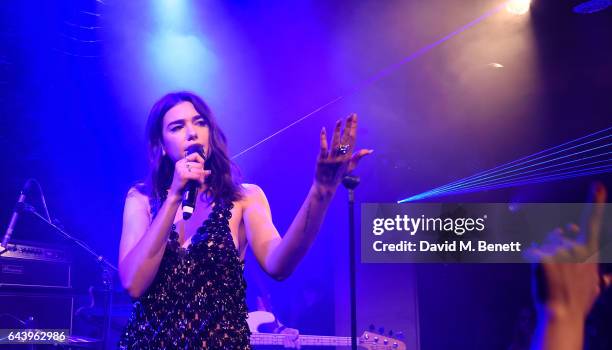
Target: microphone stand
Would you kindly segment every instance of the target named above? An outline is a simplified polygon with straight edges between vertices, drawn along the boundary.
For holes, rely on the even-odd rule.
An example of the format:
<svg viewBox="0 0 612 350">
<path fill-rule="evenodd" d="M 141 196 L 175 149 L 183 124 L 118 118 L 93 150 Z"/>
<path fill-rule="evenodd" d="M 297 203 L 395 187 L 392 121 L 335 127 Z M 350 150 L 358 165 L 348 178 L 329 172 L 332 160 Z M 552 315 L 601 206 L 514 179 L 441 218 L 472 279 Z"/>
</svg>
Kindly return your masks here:
<svg viewBox="0 0 612 350">
<path fill-rule="evenodd" d="M 348 190 L 348 203 L 349 225 L 349 265 L 350 287 L 350 299 L 351 321 L 351 350 L 357 350 L 357 332 L 356 287 L 356 273 L 355 240 L 354 205 L 354 191 L 361 181 L 359 177 L 349 174 L 344 177 L 342 181 L 343 186 Z"/>
<path fill-rule="evenodd" d="M 80 247 L 85 251 L 95 258 L 102 270 L 102 277 L 103 293 L 107 295 L 107 302 L 104 319 L 103 342 L 103 348 L 105 348 L 109 339 L 110 333 L 111 316 L 112 308 L 113 278 L 113 274 L 119 270 L 104 257 L 96 252 L 85 243 L 67 233 L 64 229 L 41 215 L 30 205 L 25 202 L 20 210 L 27 211 L 46 223 L 62 236 Z"/>
</svg>

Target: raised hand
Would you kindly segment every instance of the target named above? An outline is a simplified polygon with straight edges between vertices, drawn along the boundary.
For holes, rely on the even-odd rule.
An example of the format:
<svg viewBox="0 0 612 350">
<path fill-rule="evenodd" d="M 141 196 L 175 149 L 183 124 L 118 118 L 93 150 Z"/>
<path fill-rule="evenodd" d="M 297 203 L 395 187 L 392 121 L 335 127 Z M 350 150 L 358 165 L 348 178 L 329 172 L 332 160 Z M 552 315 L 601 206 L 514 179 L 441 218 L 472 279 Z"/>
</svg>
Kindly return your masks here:
<svg viewBox="0 0 612 350">
<path fill-rule="evenodd" d="M 606 199 L 606 188 L 598 183 L 592 187 L 591 198 L 585 208 L 580 226 L 569 224 L 564 228 L 558 228 L 549 234 L 547 243 L 538 248 L 532 249 L 531 255 L 538 258 L 539 263 L 534 266 L 534 295 L 538 309 L 538 326 L 531 349 L 582 350 L 584 333 L 584 322 L 598 296 L 612 281 L 612 275 L 600 275 L 597 261 Z"/>
<path fill-rule="evenodd" d="M 326 129 L 322 128 L 320 136 L 320 152 L 317 161 L 315 175 L 315 184 L 334 190 L 335 190 L 342 180 L 344 176 L 354 170 L 358 164 L 361 158 L 373 152 L 374 150 L 364 149 L 354 152 L 356 142 L 357 126 L 357 114 L 351 114 L 347 119 L 344 127 L 342 130 L 342 120 L 337 120 L 331 142 L 331 147 L 328 146 L 328 141 Z"/>
</svg>

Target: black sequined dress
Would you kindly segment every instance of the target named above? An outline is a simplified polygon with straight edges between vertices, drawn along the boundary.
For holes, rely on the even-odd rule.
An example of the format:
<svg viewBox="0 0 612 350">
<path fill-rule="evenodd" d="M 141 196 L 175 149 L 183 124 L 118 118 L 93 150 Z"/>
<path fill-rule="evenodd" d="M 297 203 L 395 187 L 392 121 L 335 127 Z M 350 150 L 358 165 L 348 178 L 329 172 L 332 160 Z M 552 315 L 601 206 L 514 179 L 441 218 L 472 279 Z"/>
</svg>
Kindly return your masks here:
<svg viewBox="0 0 612 350">
<path fill-rule="evenodd" d="M 229 349 L 233 350 L 250 349 L 249 340 L 250 332 L 247 324 L 246 285 L 243 274 L 244 264 L 241 260 L 234 244 L 229 227 L 229 221 L 233 204 L 215 203 L 209 216 L 193 237 L 191 245 L 185 249 L 180 246 L 174 225 L 155 279 L 144 295 L 135 301 L 132 313 L 119 341 L 119 349 Z"/>
</svg>

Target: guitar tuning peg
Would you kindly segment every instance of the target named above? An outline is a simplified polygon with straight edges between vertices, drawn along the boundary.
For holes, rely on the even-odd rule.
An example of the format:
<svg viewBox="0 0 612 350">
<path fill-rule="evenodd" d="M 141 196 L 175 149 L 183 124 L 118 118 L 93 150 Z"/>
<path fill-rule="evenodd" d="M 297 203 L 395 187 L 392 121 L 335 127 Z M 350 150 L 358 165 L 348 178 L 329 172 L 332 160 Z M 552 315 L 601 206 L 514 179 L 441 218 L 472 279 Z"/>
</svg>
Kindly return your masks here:
<svg viewBox="0 0 612 350">
<path fill-rule="evenodd" d="M 372 324 L 369 325 L 369 329 L 372 333 L 375 329 L 375 326 Z"/>
<path fill-rule="evenodd" d="M 380 327 L 378 330 L 378 333 L 382 335 L 384 335 L 384 327 Z"/>
<path fill-rule="evenodd" d="M 394 333 L 392 330 L 389 330 L 388 334 L 390 338 L 391 337 L 392 337 Z"/>
<path fill-rule="evenodd" d="M 395 337 L 396 338 L 401 340 L 405 338 L 405 336 L 403 332 L 398 332 Z"/>
</svg>

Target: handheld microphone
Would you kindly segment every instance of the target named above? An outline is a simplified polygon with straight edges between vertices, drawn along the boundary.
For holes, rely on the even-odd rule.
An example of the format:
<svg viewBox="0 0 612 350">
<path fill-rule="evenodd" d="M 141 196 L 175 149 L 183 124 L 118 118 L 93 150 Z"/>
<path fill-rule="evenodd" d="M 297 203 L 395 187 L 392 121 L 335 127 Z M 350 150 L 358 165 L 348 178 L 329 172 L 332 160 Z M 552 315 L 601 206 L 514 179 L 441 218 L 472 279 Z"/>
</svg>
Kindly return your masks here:
<svg viewBox="0 0 612 350">
<path fill-rule="evenodd" d="M 190 180 L 187 184 L 183 196 L 182 203 L 183 219 L 188 220 L 192 215 L 195 209 L 196 202 L 199 183 L 194 180 Z M 193 153 L 197 153 L 201 155 L 206 161 L 206 157 L 203 146 L 198 144 L 195 144 L 188 147 L 185 151 L 187 156 Z"/>
<path fill-rule="evenodd" d="M 25 202 L 26 197 L 26 193 L 29 189 L 31 180 L 27 180 L 23 188 L 20 192 L 15 208 L 12 214 L 10 222 L 8 227 L 3 238 L 1 245 L 3 248 L 7 248 L 9 242 L 17 222 L 19 214 Z"/>
</svg>

